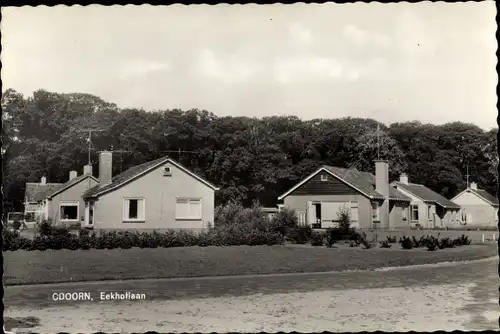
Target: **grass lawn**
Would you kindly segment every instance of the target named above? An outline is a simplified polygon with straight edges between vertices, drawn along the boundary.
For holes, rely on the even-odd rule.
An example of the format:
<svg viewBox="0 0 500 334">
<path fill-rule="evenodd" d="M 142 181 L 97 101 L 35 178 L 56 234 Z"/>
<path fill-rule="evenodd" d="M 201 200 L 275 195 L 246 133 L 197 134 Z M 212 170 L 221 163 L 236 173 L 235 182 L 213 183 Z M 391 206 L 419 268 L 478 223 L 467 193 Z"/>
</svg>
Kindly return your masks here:
<svg viewBox="0 0 500 334">
<path fill-rule="evenodd" d="M 5 265 L 4 284 L 9 285 L 66 282 L 151 278 L 169 278 L 284 273 L 336 271 L 379 268 L 390 266 L 399 266 L 461 260 L 472 260 L 497 255 L 497 245 L 471 245 L 455 248 L 429 252 L 424 249 L 411 250 L 375 248 L 367 250 L 340 246 L 336 248 L 283 246 L 197 247 L 142 249 L 87 250 L 73 251 L 66 250 L 48 251 L 26 251 L 4 252 Z"/>
</svg>

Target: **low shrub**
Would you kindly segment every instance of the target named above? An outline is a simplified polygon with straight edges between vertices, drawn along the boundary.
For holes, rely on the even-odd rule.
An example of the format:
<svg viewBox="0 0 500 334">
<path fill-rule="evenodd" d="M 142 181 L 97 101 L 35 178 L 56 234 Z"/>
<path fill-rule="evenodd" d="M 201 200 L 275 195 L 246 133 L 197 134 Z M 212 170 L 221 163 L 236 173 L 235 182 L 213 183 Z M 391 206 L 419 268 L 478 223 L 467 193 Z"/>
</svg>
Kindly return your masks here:
<svg viewBox="0 0 500 334">
<path fill-rule="evenodd" d="M 466 245 L 470 245 L 471 241 L 471 239 L 465 235 L 463 233 L 462 235 L 454 240 L 455 245 L 460 246 Z"/>
<path fill-rule="evenodd" d="M 22 223 L 20 221 L 16 220 L 15 220 L 12 225 L 14 230 L 17 231 L 19 231 L 22 225 Z"/>
<path fill-rule="evenodd" d="M 286 235 L 287 229 L 294 228 L 298 227 L 298 218 L 295 211 L 285 208 L 278 212 L 270 221 L 270 230 L 274 232 L 280 233 L 282 236 Z"/>
<path fill-rule="evenodd" d="M 376 241 L 371 241 L 371 242 L 366 240 L 366 239 L 363 238 L 360 243 L 361 243 L 363 249 L 370 249 L 374 247 L 376 243 Z"/>
<path fill-rule="evenodd" d="M 396 236 L 389 235 L 386 239 L 387 243 L 392 243 L 390 244 L 397 243 L 397 239 Z"/>
<path fill-rule="evenodd" d="M 309 240 L 310 239 L 312 234 L 312 230 L 310 226 L 298 226 L 300 227 L 292 228 L 287 230 L 287 239 L 293 243 L 296 244 L 306 244 Z"/>
<path fill-rule="evenodd" d="M 349 242 L 349 246 L 352 247 L 357 247 L 361 245 L 361 240 L 350 240 Z"/>
<path fill-rule="evenodd" d="M 415 236 L 412 236 L 412 244 L 413 248 L 418 248 L 424 245 L 424 242 L 426 238 L 425 236 L 421 236 L 418 240 Z"/>
<path fill-rule="evenodd" d="M 451 248 L 455 247 L 455 244 L 453 240 L 452 240 L 448 237 L 444 238 L 443 238 L 440 240 L 438 245 L 439 249 Z"/>
<path fill-rule="evenodd" d="M 324 242 L 325 236 L 319 233 L 312 233 L 310 238 L 310 242 L 312 246 L 323 246 Z"/>
<path fill-rule="evenodd" d="M 392 246 L 392 244 L 387 240 L 383 241 L 380 242 L 380 247 L 383 248 L 391 248 Z"/>
<path fill-rule="evenodd" d="M 408 237 L 404 236 L 400 238 L 399 242 L 402 248 L 405 249 L 412 249 L 413 247 L 413 240 Z"/>
<path fill-rule="evenodd" d="M 27 250 L 31 249 L 31 245 L 32 241 L 30 239 L 20 236 L 20 233 L 17 231 L 13 231 L 3 228 L 3 251 L 14 251 L 19 249 L 23 249 Z"/>
<path fill-rule="evenodd" d="M 438 249 L 439 242 L 436 237 L 430 236 L 426 241 L 425 246 L 426 246 L 428 251 L 434 251 Z"/>
</svg>

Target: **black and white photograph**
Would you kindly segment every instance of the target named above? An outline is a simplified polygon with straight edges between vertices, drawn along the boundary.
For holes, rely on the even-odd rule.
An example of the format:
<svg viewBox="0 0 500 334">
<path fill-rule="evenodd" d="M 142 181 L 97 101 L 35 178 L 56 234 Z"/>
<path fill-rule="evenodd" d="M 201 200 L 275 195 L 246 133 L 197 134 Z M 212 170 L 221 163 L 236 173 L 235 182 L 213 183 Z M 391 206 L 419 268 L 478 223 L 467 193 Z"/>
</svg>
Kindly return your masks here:
<svg viewBox="0 0 500 334">
<path fill-rule="evenodd" d="M 26 6 L 1 8 L 2 176 L 3 332 L 8 333 L 137 333 L 151 331 L 170 333 L 284 332 L 463 331 L 499 330 L 498 242 L 499 238 L 496 5 L 494 1 L 463 2 L 278 4 Z"/>
</svg>

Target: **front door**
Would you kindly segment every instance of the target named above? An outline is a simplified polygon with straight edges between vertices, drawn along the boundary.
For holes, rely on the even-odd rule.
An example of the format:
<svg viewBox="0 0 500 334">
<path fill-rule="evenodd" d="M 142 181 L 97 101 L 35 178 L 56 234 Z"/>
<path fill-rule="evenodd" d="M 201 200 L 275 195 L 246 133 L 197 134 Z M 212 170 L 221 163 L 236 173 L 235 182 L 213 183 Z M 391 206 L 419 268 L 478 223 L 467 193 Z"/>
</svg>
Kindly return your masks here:
<svg viewBox="0 0 500 334">
<path fill-rule="evenodd" d="M 310 201 L 308 201 L 307 204 L 307 220 L 308 224 L 312 227 L 316 222 L 317 218 L 316 217 L 316 206 Z"/>
</svg>

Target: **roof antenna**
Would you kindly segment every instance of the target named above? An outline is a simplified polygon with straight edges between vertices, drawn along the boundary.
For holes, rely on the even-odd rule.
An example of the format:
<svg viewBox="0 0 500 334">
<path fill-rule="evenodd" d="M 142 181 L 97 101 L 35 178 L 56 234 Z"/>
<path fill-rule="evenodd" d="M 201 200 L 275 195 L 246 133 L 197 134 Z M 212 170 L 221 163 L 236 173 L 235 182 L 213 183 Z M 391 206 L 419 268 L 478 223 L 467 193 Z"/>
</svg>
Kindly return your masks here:
<svg viewBox="0 0 500 334">
<path fill-rule="evenodd" d="M 469 187 L 469 175 L 470 177 L 469 173 L 468 164 L 466 167 L 467 172 L 466 173 L 466 180 L 467 190 Z"/>
<path fill-rule="evenodd" d="M 377 125 L 377 159 L 380 160 L 380 135 L 379 130 L 380 132 L 380 127 L 378 123 Z"/>
</svg>

